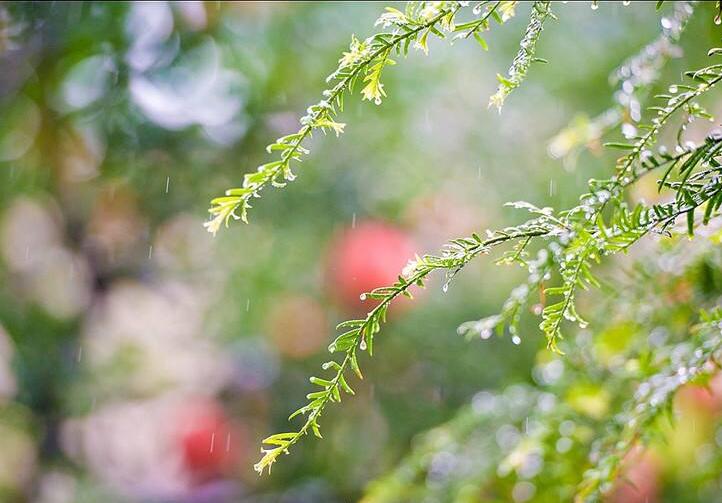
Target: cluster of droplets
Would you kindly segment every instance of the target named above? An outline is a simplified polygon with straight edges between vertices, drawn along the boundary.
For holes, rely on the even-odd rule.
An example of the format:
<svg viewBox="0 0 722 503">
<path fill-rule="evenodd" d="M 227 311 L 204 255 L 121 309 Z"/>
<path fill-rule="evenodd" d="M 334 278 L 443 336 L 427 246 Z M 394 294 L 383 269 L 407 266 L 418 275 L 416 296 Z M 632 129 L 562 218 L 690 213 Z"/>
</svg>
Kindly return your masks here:
<svg viewBox="0 0 722 503">
<path fill-rule="evenodd" d="M 457 328 L 457 333 L 470 338 L 475 336 L 485 340 L 489 339 L 495 331 L 500 332 L 502 328 L 508 330 L 513 344 L 517 345 L 522 344 L 518 326 L 522 312 L 529 303 L 531 294 L 539 291 L 543 282 L 551 279 L 551 254 L 547 248 L 541 248 L 534 259 L 520 259 L 527 268 L 529 276 L 526 282 L 514 288 L 498 313 L 484 318 L 463 323 Z M 532 307 L 532 314 L 537 316 L 541 314 L 541 305 L 537 304 Z"/>
</svg>

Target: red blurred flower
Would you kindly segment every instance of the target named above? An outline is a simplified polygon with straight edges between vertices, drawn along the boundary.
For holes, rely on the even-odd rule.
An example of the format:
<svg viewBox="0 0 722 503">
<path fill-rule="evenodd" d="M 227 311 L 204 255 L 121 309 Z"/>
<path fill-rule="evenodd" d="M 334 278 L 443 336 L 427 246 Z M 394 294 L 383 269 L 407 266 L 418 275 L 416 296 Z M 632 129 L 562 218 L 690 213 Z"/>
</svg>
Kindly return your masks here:
<svg viewBox="0 0 722 503">
<path fill-rule="evenodd" d="M 332 298 L 348 311 L 355 313 L 361 313 L 370 308 L 370 301 L 362 302 L 359 296 L 376 288 L 393 284 L 397 279 L 405 265 L 414 257 L 415 247 L 411 238 L 403 231 L 386 223 L 375 221 L 365 221 L 352 228 L 345 229 L 333 238 L 328 246 L 327 269 L 328 286 Z"/>
<path fill-rule="evenodd" d="M 193 481 L 197 483 L 202 483 L 229 473 L 238 464 L 241 452 L 245 447 L 245 436 L 240 428 L 232 423 L 218 404 L 209 400 L 201 399 L 190 402 L 180 409 L 177 415 L 177 437 L 182 453 L 183 462 Z"/>
</svg>

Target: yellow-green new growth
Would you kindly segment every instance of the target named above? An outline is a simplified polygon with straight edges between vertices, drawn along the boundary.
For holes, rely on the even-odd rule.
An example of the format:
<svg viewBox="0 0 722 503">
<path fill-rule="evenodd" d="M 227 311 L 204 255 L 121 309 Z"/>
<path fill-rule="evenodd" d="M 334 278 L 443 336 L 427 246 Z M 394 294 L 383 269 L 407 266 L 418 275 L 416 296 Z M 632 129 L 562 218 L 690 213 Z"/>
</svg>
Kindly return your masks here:
<svg viewBox="0 0 722 503">
<path fill-rule="evenodd" d="M 389 7 L 376 22 L 384 27 L 393 27 L 392 31 L 379 33 L 361 42 L 353 35 L 348 52 L 343 52 L 336 70 L 328 77 L 327 82 L 335 82 L 334 86 L 324 91 L 322 101 L 309 107 L 306 115 L 300 119 L 301 127 L 296 133 L 279 138 L 267 147 L 268 153 L 280 151 L 280 159 L 259 166 L 256 171 L 245 174 L 241 187 L 228 189 L 225 195 L 212 200 L 209 210 L 212 218 L 203 224 L 209 232 L 216 234 L 223 224 L 227 226 L 231 218 L 247 222 L 247 212 L 251 207 L 250 200 L 260 197 L 261 190 L 267 186 L 281 187 L 296 178 L 290 167 L 293 161 L 301 162 L 301 157 L 309 152 L 301 145 L 317 130 L 326 131 L 331 129 L 338 137 L 344 130 L 345 124 L 334 120 L 339 111 L 343 111 L 343 94 L 351 93 L 358 78 L 363 78 L 364 86 L 361 92 L 363 99 L 379 104 L 386 95 L 381 76 L 384 68 L 395 63 L 389 56 L 394 51 L 405 54 L 411 42 L 418 42 L 422 36 L 422 51 L 428 52 L 426 39 L 430 33 L 443 37 L 442 30 L 454 30 L 453 18 L 461 7 L 461 2 L 424 2 L 416 6 L 410 4 L 405 13 Z"/>
</svg>

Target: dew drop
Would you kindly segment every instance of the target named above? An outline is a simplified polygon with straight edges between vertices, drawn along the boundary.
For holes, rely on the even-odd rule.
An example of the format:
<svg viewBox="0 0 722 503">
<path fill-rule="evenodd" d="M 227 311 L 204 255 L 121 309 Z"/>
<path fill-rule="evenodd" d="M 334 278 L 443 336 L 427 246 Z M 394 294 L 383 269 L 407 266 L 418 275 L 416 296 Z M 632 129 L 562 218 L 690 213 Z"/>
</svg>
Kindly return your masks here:
<svg viewBox="0 0 722 503">
<path fill-rule="evenodd" d="M 673 94 L 676 94 L 678 91 L 678 87 L 675 85 L 671 85 L 669 88 L 669 92 Z"/>
<path fill-rule="evenodd" d="M 363 351 L 365 351 L 367 349 L 367 345 L 365 339 L 362 339 L 359 345 L 359 348 Z"/>
<path fill-rule="evenodd" d="M 518 336 L 516 335 L 512 337 L 512 340 L 513 344 L 518 345 L 520 345 L 521 341 L 521 338 Z"/>
<path fill-rule="evenodd" d="M 624 123 L 621 128 L 623 136 L 627 139 L 631 139 L 634 138 L 637 133 L 637 131 L 636 127 L 631 124 L 627 123 Z"/>
</svg>

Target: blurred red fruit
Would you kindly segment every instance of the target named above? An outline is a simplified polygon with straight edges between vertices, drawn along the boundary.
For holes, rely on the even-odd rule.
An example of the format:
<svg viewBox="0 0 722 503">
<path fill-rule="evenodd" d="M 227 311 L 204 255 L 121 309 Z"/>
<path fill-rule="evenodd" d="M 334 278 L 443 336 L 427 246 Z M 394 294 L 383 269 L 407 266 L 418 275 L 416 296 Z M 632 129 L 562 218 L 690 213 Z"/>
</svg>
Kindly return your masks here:
<svg viewBox="0 0 722 503">
<path fill-rule="evenodd" d="M 184 464 L 194 482 L 201 483 L 221 476 L 229 472 L 237 463 L 239 455 L 239 450 L 242 439 L 240 430 L 232 424 L 218 404 L 207 400 L 200 400 L 182 408 L 177 415 L 178 439 Z"/>
<path fill-rule="evenodd" d="M 675 400 L 677 406 L 686 411 L 698 411 L 713 415 L 722 411 L 722 373 L 718 373 L 710 379 L 707 385 L 687 384 L 678 391 Z"/>
<path fill-rule="evenodd" d="M 634 448 L 627 454 L 622 462 L 622 475 L 617 480 L 609 499 L 609 503 L 654 503 L 658 501 L 660 470 L 658 462 L 652 454 L 639 448 Z"/>
<path fill-rule="evenodd" d="M 327 271 L 330 294 L 343 308 L 352 313 L 362 313 L 372 308 L 372 301 L 361 302 L 360 295 L 376 288 L 393 284 L 397 279 L 405 265 L 414 257 L 415 251 L 414 243 L 406 233 L 388 224 L 375 221 L 368 221 L 359 224 L 355 227 L 346 229 L 333 238 L 330 244 L 327 262 Z"/>
</svg>

